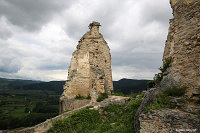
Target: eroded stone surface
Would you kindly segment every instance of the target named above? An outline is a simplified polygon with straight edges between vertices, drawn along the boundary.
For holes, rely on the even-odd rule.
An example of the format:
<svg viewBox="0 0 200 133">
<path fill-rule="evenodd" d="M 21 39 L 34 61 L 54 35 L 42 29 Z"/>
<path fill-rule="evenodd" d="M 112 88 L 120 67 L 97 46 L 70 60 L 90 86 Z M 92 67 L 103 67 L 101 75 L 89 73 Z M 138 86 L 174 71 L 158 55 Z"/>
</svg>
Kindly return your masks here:
<svg viewBox="0 0 200 133">
<path fill-rule="evenodd" d="M 140 133 L 181 133 L 186 133 L 190 132 L 197 133 L 200 131 L 200 119 L 196 116 L 189 113 L 183 112 L 179 110 L 169 110 L 165 109 L 167 110 L 155 110 L 151 111 L 147 114 L 141 114 L 139 120 L 140 120 L 141 130 L 140 128 Z"/>
<path fill-rule="evenodd" d="M 71 110 L 78 107 L 83 106 L 83 105 L 89 103 L 85 101 L 87 100 L 81 101 L 80 99 L 77 103 L 76 96 L 86 97 L 85 98 L 89 96 L 91 97 L 91 101 L 95 102 L 97 98 L 100 93 L 110 93 L 113 89 L 112 79 L 111 64 L 111 59 L 110 50 L 108 46 L 101 33 L 99 33 L 99 29 L 100 23 L 96 22 L 92 22 L 89 26 L 90 31 L 89 31 L 85 34 L 83 36 L 80 40 L 78 45 L 77 46 L 77 50 L 73 53 L 71 61 L 71 64 L 68 71 L 68 78 L 66 83 L 64 86 L 64 91 L 60 98 L 61 107 L 60 108 L 61 112 L 65 111 L 66 110 Z M 79 103 L 78 105 L 76 104 Z"/>
<path fill-rule="evenodd" d="M 166 87 L 175 85 L 176 86 L 184 86 L 188 87 L 187 94 L 190 97 L 194 95 L 200 94 L 200 7 L 200 1 L 198 0 L 171 0 L 171 4 L 173 11 L 174 18 L 170 20 L 170 25 L 169 32 L 166 43 L 165 48 L 164 54 L 163 61 L 167 58 L 171 56 L 173 59 L 172 65 L 167 71 L 161 83 L 161 87 Z"/>
</svg>

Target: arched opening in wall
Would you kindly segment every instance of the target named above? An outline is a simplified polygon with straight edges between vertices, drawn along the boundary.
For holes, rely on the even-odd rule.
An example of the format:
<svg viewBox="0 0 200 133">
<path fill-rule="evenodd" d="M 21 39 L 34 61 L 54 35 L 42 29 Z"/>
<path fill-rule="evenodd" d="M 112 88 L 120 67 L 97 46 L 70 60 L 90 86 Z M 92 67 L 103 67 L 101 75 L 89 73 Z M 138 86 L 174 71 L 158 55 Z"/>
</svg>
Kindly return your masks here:
<svg viewBox="0 0 200 133">
<path fill-rule="evenodd" d="M 105 60 L 105 64 L 107 61 L 108 60 Z"/>
</svg>

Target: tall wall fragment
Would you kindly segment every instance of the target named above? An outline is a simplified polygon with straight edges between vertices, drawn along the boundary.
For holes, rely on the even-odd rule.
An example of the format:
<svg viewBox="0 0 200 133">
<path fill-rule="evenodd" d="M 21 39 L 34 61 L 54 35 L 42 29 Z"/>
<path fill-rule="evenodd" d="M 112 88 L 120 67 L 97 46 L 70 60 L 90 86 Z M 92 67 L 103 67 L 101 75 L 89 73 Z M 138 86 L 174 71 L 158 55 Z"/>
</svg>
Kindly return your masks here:
<svg viewBox="0 0 200 133">
<path fill-rule="evenodd" d="M 174 18 L 170 20 L 170 25 L 169 32 L 166 43 L 165 48 L 164 54 L 163 61 L 169 57 L 172 57 L 173 59 L 172 65 L 165 74 L 165 75 L 161 83 L 162 88 L 163 87 L 173 86 L 183 86 L 188 87 L 187 91 L 187 95 L 191 97 L 200 94 L 200 1 L 198 0 L 171 0 L 171 6 L 173 10 L 173 12 Z"/>
<path fill-rule="evenodd" d="M 100 23 L 96 22 L 92 22 L 89 26 L 90 31 L 89 31 L 85 34 L 83 36 L 80 40 L 77 46 L 77 50 L 74 51 L 72 55 L 71 64 L 68 71 L 68 78 L 65 85 L 64 86 L 64 91 L 60 98 L 60 108 L 61 112 L 65 111 L 66 110 L 70 110 L 84 105 L 90 102 L 90 100 L 84 99 L 86 100 L 80 100 L 74 99 L 78 96 L 83 97 L 91 97 L 91 102 L 92 101 L 96 101 L 97 98 L 100 93 L 110 93 L 113 89 L 112 79 L 111 64 L 111 59 L 110 50 L 108 46 L 101 33 L 99 33 L 99 29 Z"/>
</svg>

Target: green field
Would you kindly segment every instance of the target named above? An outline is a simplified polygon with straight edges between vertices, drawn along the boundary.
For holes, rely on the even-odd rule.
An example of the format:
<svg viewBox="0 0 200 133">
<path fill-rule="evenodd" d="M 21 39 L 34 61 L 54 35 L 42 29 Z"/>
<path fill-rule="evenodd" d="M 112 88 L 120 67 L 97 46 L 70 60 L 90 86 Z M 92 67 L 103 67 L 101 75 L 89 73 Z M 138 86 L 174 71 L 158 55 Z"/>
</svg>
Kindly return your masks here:
<svg viewBox="0 0 200 133">
<path fill-rule="evenodd" d="M 46 120 L 47 119 L 55 116 L 58 115 L 59 109 L 58 103 L 59 95 L 55 96 L 47 95 L 49 96 L 44 95 L 43 96 L 41 92 L 38 92 L 38 96 L 41 98 L 35 97 L 36 93 L 37 92 L 33 92 L 32 95 L 26 96 L 10 95 L 11 96 L 5 95 L 1 95 L 3 93 L 0 93 L 0 125 L 0 129 L 11 129 L 21 127 L 31 126 L 39 123 Z M 24 91 L 24 95 L 26 94 L 26 91 Z M 14 93 L 15 91 L 11 92 Z"/>
<path fill-rule="evenodd" d="M 22 127 L 32 126 L 44 121 L 49 118 L 56 116 L 59 112 L 59 103 L 58 98 L 59 100 L 60 93 L 57 92 L 53 90 L 43 89 L 45 90 L 33 89 L 25 89 L 22 87 L 32 86 L 32 83 L 37 84 L 38 82 L 23 80 L 12 80 L 0 79 L 0 130 L 10 129 Z M 21 84 L 22 86 L 19 85 Z"/>
</svg>

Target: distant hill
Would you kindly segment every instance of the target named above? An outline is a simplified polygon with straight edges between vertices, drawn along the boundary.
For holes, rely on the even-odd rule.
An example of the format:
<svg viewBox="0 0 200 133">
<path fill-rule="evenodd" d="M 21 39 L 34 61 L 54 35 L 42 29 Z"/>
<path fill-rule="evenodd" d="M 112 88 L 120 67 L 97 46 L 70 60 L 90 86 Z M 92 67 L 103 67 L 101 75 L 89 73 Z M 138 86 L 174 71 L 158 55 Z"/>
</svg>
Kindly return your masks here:
<svg viewBox="0 0 200 133">
<path fill-rule="evenodd" d="M 147 90 L 147 82 L 150 80 L 144 80 L 128 79 L 124 79 L 126 78 L 122 79 L 118 81 L 113 81 L 114 91 L 115 92 L 120 92 L 126 95 L 130 94 L 131 93 L 136 93 L 140 92 L 144 90 Z"/>
<path fill-rule="evenodd" d="M 15 89 L 16 91 L 19 90 L 30 90 L 28 91 L 34 90 L 49 91 L 53 91 L 56 95 L 60 95 L 63 91 L 63 86 L 65 83 L 65 81 L 54 81 L 46 82 L 40 81 L 26 80 L 14 79 L 10 79 L 0 78 L 0 90 L 5 89 Z M 129 79 L 125 79 L 125 78 L 118 81 L 113 81 L 114 91 L 115 92 L 120 92 L 126 95 L 131 93 L 135 93 L 140 92 L 147 89 L 147 82 L 150 80 L 143 80 Z"/>
<path fill-rule="evenodd" d="M 46 91 L 44 90 L 49 91 L 53 91 L 57 94 L 60 95 L 63 91 L 63 86 L 65 83 L 65 81 L 52 81 L 48 82 L 45 82 L 32 84 L 21 86 L 15 87 L 15 89 L 31 90 L 39 90 Z"/>
<path fill-rule="evenodd" d="M 0 89 L 7 89 L 16 87 L 21 86 L 32 84 L 39 83 L 43 82 L 42 81 L 28 80 L 14 79 L 12 79 L 0 78 Z"/>
</svg>

